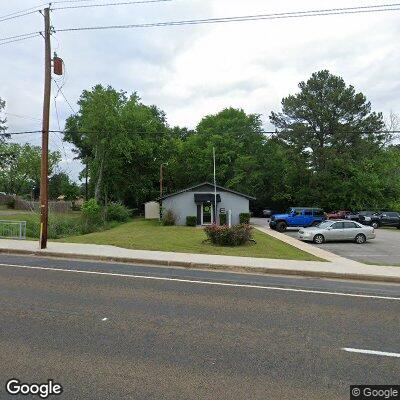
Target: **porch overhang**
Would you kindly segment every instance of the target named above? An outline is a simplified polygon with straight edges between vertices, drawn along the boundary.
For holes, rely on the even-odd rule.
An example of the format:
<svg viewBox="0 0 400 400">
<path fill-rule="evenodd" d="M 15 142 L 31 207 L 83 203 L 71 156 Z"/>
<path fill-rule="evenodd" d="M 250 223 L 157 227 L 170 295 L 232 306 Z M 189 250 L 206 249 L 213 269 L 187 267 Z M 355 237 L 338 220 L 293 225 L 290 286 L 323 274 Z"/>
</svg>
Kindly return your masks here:
<svg viewBox="0 0 400 400">
<path fill-rule="evenodd" d="M 195 193 L 194 196 L 194 202 L 197 203 L 205 203 L 209 202 L 214 203 L 215 201 L 215 195 L 211 193 Z M 217 203 L 219 203 L 221 202 L 221 198 L 220 194 L 217 194 Z"/>
</svg>

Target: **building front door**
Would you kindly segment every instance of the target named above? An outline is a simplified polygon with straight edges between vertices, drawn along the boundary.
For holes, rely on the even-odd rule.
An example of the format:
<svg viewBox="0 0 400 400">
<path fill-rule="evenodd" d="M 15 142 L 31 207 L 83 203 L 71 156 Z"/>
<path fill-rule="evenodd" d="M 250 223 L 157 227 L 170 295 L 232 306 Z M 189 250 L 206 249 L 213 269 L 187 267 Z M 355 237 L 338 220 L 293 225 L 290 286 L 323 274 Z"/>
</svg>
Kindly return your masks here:
<svg viewBox="0 0 400 400">
<path fill-rule="evenodd" d="M 207 202 L 202 204 L 202 225 L 211 225 L 213 222 L 213 207 L 211 202 Z"/>
</svg>

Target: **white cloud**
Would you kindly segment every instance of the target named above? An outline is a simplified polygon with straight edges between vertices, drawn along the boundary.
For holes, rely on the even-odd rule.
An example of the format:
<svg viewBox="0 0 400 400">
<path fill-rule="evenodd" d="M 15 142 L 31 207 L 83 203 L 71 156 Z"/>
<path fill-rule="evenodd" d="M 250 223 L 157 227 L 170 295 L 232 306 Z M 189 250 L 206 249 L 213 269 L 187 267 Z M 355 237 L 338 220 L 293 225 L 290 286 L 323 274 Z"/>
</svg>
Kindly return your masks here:
<svg viewBox="0 0 400 400">
<path fill-rule="evenodd" d="M 249 22 L 229 24 L 83 32 L 56 34 L 52 45 L 66 62 L 68 77 L 64 91 L 74 107 L 82 90 L 101 83 L 131 92 L 136 90 L 145 103 L 154 103 L 167 112 L 170 124 L 194 127 L 205 114 L 214 113 L 225 107 L 231 106 L 243 108 L 248 112 L 261 113 L 267 124 L 270 111 L 279 109 L 282 97 L 297 91 L 297 83 L 308 78 L 312 72 L 327 68 L 366 94 L 374 109 L 388 114 L 391 110 L 400 113 L 399 97 L 400 31 L 397 12 Z M 312 0 L 282 2 L 259 0 L 177 0 L 163 4 L 60 11 L 55 11 L 52 15 L 55 28 L 165 21 L 184 19 L 231 16 L 328 8 L 348 7 L 350 2 L 343 0 L 327 0 L 323 2 Z M 41 116 L 43 81 L 43 45 L 41 37 L 1 47 L 0 82 L 0 96 L 6 99 L 9 112 L 37 117 Z M 0 23 L 0 37 L 43 29 L 40 14 Z M 3 7 L 2 14 L 37 5 L 36 0 L 16 0 Z M 9 125 L 12 130 L 36 129 L 37 122 L 9 117 Z M 68 106 L 60 98 L 58 102 L 62 121 L 71 113 Z M 355 6 L 376 3 L 368 0 L 354 0 L 351 5 Z M 29 140 L 39 145 L 41 139 L 30 136 Z M 53 109 L 52 126 L 57 126 Z M 53 147 L 60 146 L 60 141 L 54 139 Z M 73 167 L 76 177 L 78 167 Z"/>
</svg>

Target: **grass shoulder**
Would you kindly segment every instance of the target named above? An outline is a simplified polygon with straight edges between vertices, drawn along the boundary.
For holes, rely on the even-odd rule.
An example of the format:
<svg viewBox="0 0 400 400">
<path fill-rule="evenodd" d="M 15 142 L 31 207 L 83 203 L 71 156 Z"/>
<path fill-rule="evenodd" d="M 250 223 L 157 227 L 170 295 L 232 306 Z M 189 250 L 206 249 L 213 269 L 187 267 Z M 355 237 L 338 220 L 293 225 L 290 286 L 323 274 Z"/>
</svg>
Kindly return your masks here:
<svg viewBox="0 0 400 400">
<path fill-rule="evenodd" d="M 48 235 L 49 239 L 57 239 L 65 237 L 81 235 L 89 230 L 97 231 L 111 229 L 121 224 L 115 221 L 105 222 L 93 227 L 87 227 L 83 221 L 81 212 L 70 212 L 68 213 L 51 213 L 49 216 L 49 228 Z M 9 221 L 26 221 L 26 237 L 32 239 L 38 239 L 40 234 L 40 217 L 39 213 L 26 211 L 25 212 L 10 210 L 7 212 L 0 212 L 0 220 Z"/>
<path fill-rule="evenodd" d="M 107 245 L 112 245 L 129 249 L 174 252 L 206 254 L 263 258 L 311 261 L 324 261 L 316 257 L 258 231 L 254 230 L 254 239 L 258 243 L 235 247 L 226 247 L 216 246 L 202 242 L 207 238 L 202 228 L 195 227 L 173 226 L 163 226 L 157 221 L 138 219 L 133 220 L 106 231 L 96 232 L 85 235 L 78 235 L 64 238 L 60 240 L 65 242 Z"/>
</svg>

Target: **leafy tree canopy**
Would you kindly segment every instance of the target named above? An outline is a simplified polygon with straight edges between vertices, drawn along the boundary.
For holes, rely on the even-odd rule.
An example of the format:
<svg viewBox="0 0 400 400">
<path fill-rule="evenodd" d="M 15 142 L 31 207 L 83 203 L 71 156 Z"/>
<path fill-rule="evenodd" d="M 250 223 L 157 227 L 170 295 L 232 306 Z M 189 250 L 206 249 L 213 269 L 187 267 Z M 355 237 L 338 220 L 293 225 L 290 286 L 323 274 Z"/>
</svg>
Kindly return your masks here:
<svg viewBox="0 0 400 400">
<path fill-rule="evenodd" d="M 27 144 L 22 145 L 14 143 L 8 143 L 4 142 L 0 144 L 0 191 L 11 194 L 24 195 L 30 195 L 35 187 L 38 188 L 40 184 L 41 166 L 41 148 Z M 52 174 L 56 166 L 60 162 L 61 157 L 59 152 L 49 152 L 49 174 Z"/>
<path fill-rule="evenodd" d="M 358 208 L 372 207 L 377 204 L 377 199 L 382 199 L 382 193 L 388 190 L 386 179 L 376 179 L 383 176 L 387 163 L 381 163 L 386 153 L 385 146 L 391 138 L 384 131 L 384 123 L 382 114 L 371 111 L 371 105 L 362 93 L 357 93 L 352 85 L 347 86 L 343 79 L 324 70 L 313 74 L 309 80 L 299 84 L 300 92 L 282 99 L 282 111 L 278 113 L 272 112 L 269 120 L 281 131 L 275 136 L 288 146 L 288 154 L 295 178 L 292 182 L 293 201 L 301 204 L 318 205 L 328 208 Z M 392 188 L 397 185 L 391 182 Z"/>
</svg>

